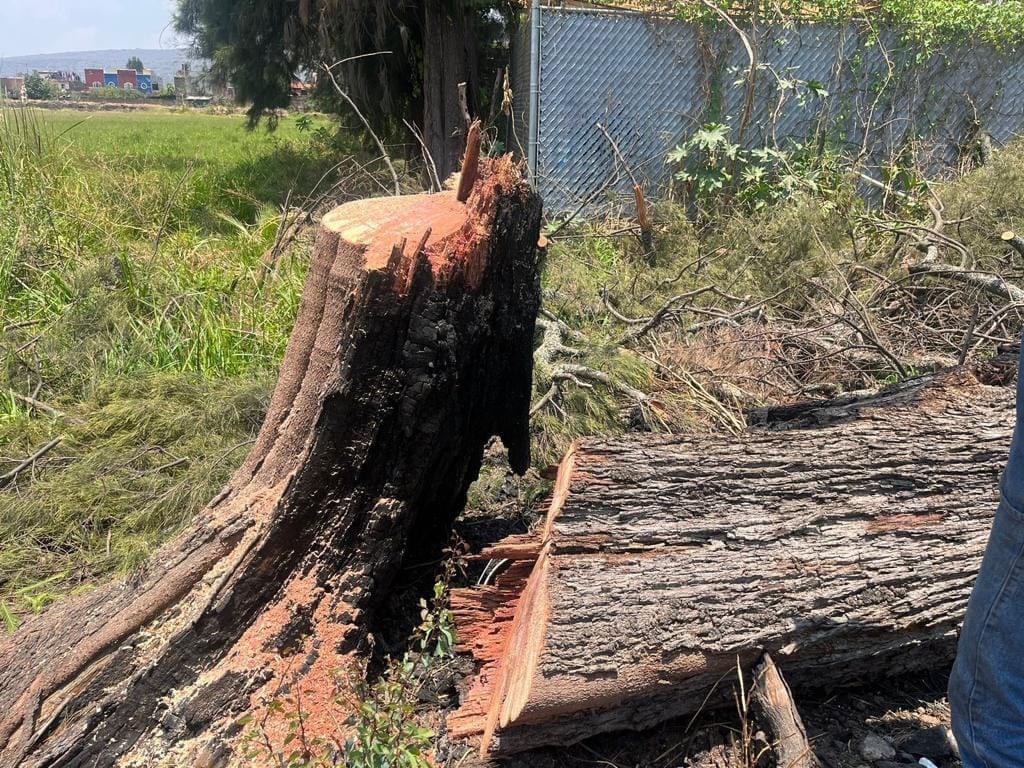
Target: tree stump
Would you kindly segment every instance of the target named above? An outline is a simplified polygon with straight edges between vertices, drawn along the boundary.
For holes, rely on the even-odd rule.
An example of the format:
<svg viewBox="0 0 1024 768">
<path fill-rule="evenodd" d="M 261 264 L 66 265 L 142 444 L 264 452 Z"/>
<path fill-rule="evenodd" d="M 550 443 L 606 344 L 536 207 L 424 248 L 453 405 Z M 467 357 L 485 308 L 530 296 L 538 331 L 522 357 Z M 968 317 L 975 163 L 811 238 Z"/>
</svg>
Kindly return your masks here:
<svg viewBox="0 0 1024 768">
<path fill-rule="evenodd" d="M 570 743 L 602 731 L 641 728 L 715 704 L 737 675 L 769 651 L 794 690 L 862 681 L 900 671 L 935 667 L 949 660 L 998 499 L 998 479 L 1006 459 L 1014 423 L 1014 390 L 1011 386 L 983 384 L 967 369 L 956 369 L 864 401 L 790 409 L 790 416 L 816 428 L 754 431 L 739 438 L 646 435 L 580 441 L 563 459 L 546 523 L 536 535 L 507 539 L 481 555 L 514 561 L 492 586 L 452 594 L 460 640 L 480 663 L 480 673 L 448 725 L 453 735 L 480 737 L 484 754 L 503 754 L 545 745 Z"/>
<path fill-rule="evenodd" d="M 536 256 L 541 204 L 508 158 L 480 161 L 479 178 L 465 204 L 453 192 L 355 201 L 333 210 L 320 226 L 298 316 L 265 422 L 247 459 L 224 489 L 185 531 L 159 550 L 140 574 L 56 605 L 0 642 L 0 766 L 223 765 L 230 761 L 246 713 L 258 712 L 278 690 L 301 695 L 307 733 L 337 742 L 346 736 L 334 699 L 340 677 L 359 672 L 392 578 L 405 558 L 438 553 L 478 471 L 485 443 L 496 434 L 507 447 L 512 468 L 521 472 L 529 465 L 528 415 L 535 316 L 540 302 Z M 280 744 L 285 726 L 271 718 L 266 730 Z"/>
</svg>

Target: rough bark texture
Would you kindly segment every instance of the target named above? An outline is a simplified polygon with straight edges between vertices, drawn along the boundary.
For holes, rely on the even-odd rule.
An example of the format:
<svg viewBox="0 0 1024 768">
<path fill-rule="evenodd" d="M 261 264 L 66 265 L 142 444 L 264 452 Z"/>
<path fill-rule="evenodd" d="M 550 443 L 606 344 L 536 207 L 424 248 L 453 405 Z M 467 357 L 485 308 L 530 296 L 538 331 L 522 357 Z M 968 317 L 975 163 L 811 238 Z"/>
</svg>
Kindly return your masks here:
<svg viewBox="0 0 1024 768">
<path fill-rule="evenodd" d="M 750 432 L 740 439 L 649 435 L 580 441 L 562 462 L 550 513 L 540 534 L 501 542 L 484 555 L 517 561 L 492 588 L 459 592 L 454 601 L 462 639 L 482 664 L 481 673 L 449 726 L 455 735 L 483 734 L 483 750 L 498 753 L 574 741 L 601 731 L 642 728 L 701 707 L 712 690 L 769 650 L 793 688 L 838 684 L 939 663 L 949 658 L 997 501 L 998 479 L 1008 450 L 1014 419 L 1014 389 L 983 384 L 962 368 L 858 403 L 792 410 L 791 415 L 818 428 Z"/>
<path fill-rule="evenodd" d="M 753 670 L 753 687 L 751 693 L 751 704 L 758 724 L 765 733 L 772 750 L 776 768 L 818 768 L 820 764 L 809 742 L 806 730 L 788 685 L 769 654 L 765 653 L 763 657 Z"/>
<path fill-rule="evenodd" d="M 468 204 L 449 193 L 358 201 L 326 215 L 318 237 L 298 317 L 265 423 L 245 464 L 191 526 L 161 550 L 138 576 L 63 602 L 0 642 L 0 762 L 1 766 L 222 765 L 238 759 L 239 716 L 256 711 L 281 690 L 300 695 L 310 737 L 341 739 L 345 714 L 333 700 L 343 677 L 361 672 L 359 651 L 367 647 L 391 578 L 402 562 L 407 540 L 426 550 L 443 542 L 478 470 L 484 442 L 499 434 L 517 471 L 528 465 L 528 419 L 534 317 L 540 300 L 535 257 L 541 206 L 508 159 L 486 162 Z M 266 735 L 279 746 L 287 725 L 270 717 Z"/>
<path fill-rule="evenodd" d="M 473 9 L 443 0 L 425 0 L 423 7 L 424 20 L 423 83 L 424 139 L 442 182 L 456 169 L 465 143 L 468 123 L 459 100 L 458 83 L 466 83 L 467 107 L 471 119 L 479 113 L 476 98 L 479 88 L 478 43 Z"/>
</svg>

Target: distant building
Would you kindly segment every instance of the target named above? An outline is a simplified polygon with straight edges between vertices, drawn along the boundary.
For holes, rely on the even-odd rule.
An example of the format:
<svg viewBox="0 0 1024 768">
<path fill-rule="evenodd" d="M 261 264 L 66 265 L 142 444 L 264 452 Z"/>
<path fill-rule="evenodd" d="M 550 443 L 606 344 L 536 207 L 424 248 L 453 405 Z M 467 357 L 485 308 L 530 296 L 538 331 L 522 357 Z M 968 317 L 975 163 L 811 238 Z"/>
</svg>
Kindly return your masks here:
<svg viewBox="0 0 1024 768">
<path fill-rule="evenodd" d="M 116 69 L 117 82 L 117 86 L 125 90 L 133 90 L 138 88 L 138 74 L 136 70 L 131 68 L 121 69 Z"/>
<path fill-rule="evenodd" d="M 62 92 L 68 92 L 82 90 L 84 86 L 80 77 L 76 72 L 71 71 L 49 70 L 36 70 L 35 73 L 44 79 L 54 82 Z"/>
<path fill-rule="evenodd" d="M 25 100 L 27 97 L 25 86 L 25 79 L 21 76 L 14 76 L 12 77 L 0 77 L 0 97 L 15 100 Z"/>
<path fill-rule="evenodd" d="M 152 94 L 154 90 L 154 85 L 152 77 L 152 72 L 149 70 L 143 70 L 143 72 L 136 74 L 136 86 L 144 95 L 148 96 Z"/>
<path fill-rule="evenodd" d="M 103 85 L 106 87 L 118 87 L 118 76 L 116 71 L 110 71 L 104 70 L 104 76 Z"/>
<path fill-rule="evenodd" d="M 105 83 L 104 76 L 104 70 L 101 68 L 85 68 L 85 83 L 88 88 L 98 88 L 103 87 Z"/>
</svg>

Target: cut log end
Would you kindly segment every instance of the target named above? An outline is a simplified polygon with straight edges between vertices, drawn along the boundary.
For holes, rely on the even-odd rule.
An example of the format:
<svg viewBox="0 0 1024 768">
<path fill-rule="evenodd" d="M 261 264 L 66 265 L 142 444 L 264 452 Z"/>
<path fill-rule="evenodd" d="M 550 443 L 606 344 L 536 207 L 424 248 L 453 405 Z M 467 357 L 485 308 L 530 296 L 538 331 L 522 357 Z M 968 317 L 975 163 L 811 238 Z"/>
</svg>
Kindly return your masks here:
<svg viewBox="0 0 1024 768">
<path fill-rule="evenodd" d="M 467 163 L 472 168 L 464 190 L 461 180 L 458 191 L 356 200 L 342 205 L 325 215 L 321 228 L 338 236 L 341 248 L 347 248 L 358 254 L 361 263 L 353 266 L 370 271 L 390 271 L 395 277 L 396 288 L 404 293 L 419 260 L 424 259 L 430 266 L 435 281 L 442 281 L 459 271 L 469 276 L 469 287 L 474 289 L 485 267 L 481 260 L 486 254 L 486 236 L 494 217 L 496 200 L 514 189 L 518 182 L 518 173 L 510 157 L 480 160 L 479 155 L 479 137 L 477 133 L 476 146 L 477 156 L 471 159 L 467 148 Z M 417 248 L 408 250 L 407 243 L 417 243 Z"/>
<path fill-rule="evenodd" d="M 650 435 L 580 441 L 561 465 L 549 513 L 532 543 L 521 536 L 494 546 L 489 552 L 529 558 L 515 561 L 517 579 L 488 595 L 501 619 L 490 624 L 483 609 L 457 615 L 458 634 L 490 638 L 484 653 L 476 654 L 481 671 L 449 724 L 453 735 L 479 738 L 484 755 L 501 755 L 547 745 L 568 744 L 604 731 L 643 728 L 729 699 L 718 683 L 739 665 L 748 672 L 766 650 L 778 659 L 792 685 L 810 688 L 865 681 L 866 675 L 929 668 L 951 657 L 955 634 L 978 566 L 998 496 L 998 481 L 1014 425 L 1013 387 L 986 384 L 961 367 L 856 403 L 820 404 L 808 418 L 817 428 L 753 431 L 739 438 Z M 473 604 L 473 589 L 456 593 L 462 605 Z M 928 562 L 929 580 L 921 580 L 920 562 Z"/>
</svg>

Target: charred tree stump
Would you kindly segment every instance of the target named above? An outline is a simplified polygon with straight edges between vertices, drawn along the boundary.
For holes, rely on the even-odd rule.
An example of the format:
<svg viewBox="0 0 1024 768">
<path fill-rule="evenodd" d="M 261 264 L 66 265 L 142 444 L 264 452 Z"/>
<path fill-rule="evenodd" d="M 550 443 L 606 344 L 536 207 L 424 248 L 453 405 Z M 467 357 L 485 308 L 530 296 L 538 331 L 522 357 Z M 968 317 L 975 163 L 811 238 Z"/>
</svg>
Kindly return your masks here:
<svg viewBox="0 0 1024 768">
<path fill-rule="evenodd" d="M 642 728 L 715 702 L 715 689 L 727 700 L 728 679 L 770 652 L 794 689 L 827 687 L 939 664 L 949 659 L 997 502 L 998 479 L 1007 454 L 1014 421 L 1014 388 L 984 384 L 966 369 L 956 369 L 864 401 L 790 410 L 792 417 L 815 428 L 753 431 L 740 438 L 644 435 L 581 441 L 564 457 L 546 522 L 537 535 L 504 540 L 482 555 L 514 561 L 491 588 L 461 590 L 452 597 L 461 641 L 482 665 L 459 710 L 448 719 L 452 735 L 481 737 L 483 753 L 501 754 L 549 744 L 566 744 L 602 731 Z"/>
<path fill-rule="evenodd" d="M 528 464 L 528 418 L 534 319 L 540 301 L 536 256 L 541 204 L 508 159 L 482 160 L 478 180 L 467 202 L 456 200 L 455 192 L 364 200 L 343 205 L 323 218 L 298 316 L 264 426 L 244 465 L 192 525 L 158 552 L 138 576 L 62 602 L 0 642 L 0 766 L 224 765 L 231 761 L 245 713 L 258 712 L 277 690 L 301 695 L 307 733 L 337 742 L 347 735 L 335 700 L 340 678 L 363 671 L 359 660 L 370 643 L 390 581 L 404 558 L 439 550 L 478 470 L 485 441 L 498 434 L 508 449 L 511 467 L 522 472 Z M 285 727 L 269 719 L 268 738 L 280 741 Z"/>
</svg>

